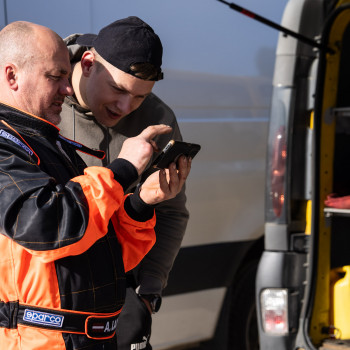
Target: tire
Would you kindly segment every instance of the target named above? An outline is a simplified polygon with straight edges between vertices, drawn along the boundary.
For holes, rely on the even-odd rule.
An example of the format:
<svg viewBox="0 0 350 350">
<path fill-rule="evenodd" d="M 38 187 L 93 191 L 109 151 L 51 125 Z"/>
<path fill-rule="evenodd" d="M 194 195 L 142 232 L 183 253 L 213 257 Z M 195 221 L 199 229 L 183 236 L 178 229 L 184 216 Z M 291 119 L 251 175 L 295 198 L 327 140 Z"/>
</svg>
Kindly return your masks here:
<svg viewBox="0 0 350 350">
<path fill-rule="evenodd" d="M 230 289 L 229 293 L 231 298 L 229 319 L 228 342 L 228 349 L 233 350 L 259 350 L 259 344 L 257 318 L 255 295 L 255 280 L 259 260 L 255 260 L 246 265 L 242 270 L 240 270 L 234 283 Z"/>
</svg>

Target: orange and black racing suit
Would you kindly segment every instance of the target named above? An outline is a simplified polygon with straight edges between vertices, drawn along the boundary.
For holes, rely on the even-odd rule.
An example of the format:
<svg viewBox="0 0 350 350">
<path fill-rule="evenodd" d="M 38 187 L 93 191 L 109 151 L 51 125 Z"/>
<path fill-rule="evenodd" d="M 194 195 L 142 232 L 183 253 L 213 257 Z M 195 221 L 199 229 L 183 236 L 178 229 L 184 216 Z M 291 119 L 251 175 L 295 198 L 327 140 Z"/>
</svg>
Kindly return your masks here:
<svg viewBox="0 0 350 350">
<path fill-rule="evenodd" d="M 155 242 L 153 227 L 155 223 L 154 210 L 142 202 L 137 194 L 124 197 L 124 189 L 137 178 L 137 171 L 127 160 L 117 159 L 108 167 L 87 167 L 76 152 L 76 148 L 86 152 L 91 152 L 83 146 L 61 137 L 58 128 L 44 120 L 0 103 L 0 339 L 1 349 L 11 350 L 56 349 L 116 350 L 115 332 L 118 315 L 123 305 L 125 296 L 125 271 L 134 268 Z"/>
</svg>

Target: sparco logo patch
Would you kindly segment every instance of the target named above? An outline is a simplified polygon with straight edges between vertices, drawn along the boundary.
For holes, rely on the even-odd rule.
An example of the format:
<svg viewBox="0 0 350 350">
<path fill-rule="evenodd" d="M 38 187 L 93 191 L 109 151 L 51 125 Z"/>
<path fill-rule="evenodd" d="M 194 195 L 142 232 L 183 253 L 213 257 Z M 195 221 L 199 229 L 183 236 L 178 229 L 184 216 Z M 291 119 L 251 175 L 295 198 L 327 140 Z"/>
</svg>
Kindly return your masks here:
<svg viewBox="0 0 350 350">
<path fill-rule="evenodd" d="M 49 326 L 58 327 L 62 327 L 64 316 L 51 314 L 32 310 L 26 309 L 24 313 L 23 320 L 28 322 L 33 323 Z"/>
<path fill-rule="evenodd" d="M 1 129 L 0 132 L 0 136 L 4 138 L 8 139 L 12 141 L 21 147 L 29 154 L 32 156 L 33 154 L 32 150 L 26 145 L 17 138 L 14 136 L 5 131 L 6 130 Z"/>
</svg>

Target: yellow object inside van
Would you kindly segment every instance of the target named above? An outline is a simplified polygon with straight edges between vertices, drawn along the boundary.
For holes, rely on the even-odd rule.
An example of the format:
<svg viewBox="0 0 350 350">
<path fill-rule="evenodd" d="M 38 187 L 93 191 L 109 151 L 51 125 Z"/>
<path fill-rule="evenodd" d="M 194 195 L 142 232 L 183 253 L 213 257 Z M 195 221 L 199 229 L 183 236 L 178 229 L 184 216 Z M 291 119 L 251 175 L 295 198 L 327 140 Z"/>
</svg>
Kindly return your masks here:
<svg viewBox="0 0 350 350">
<path fill-rule="evenodd" d="M 333 302 L 334 310 L 334 325 L 337 330 L 339 330 L 339 339 L 350 339 L 350 266 L 344 266 L 335 270 L 339 273 L 344 273 L 344 276 L 334 283 L 334 289 Z"/>
</svg>

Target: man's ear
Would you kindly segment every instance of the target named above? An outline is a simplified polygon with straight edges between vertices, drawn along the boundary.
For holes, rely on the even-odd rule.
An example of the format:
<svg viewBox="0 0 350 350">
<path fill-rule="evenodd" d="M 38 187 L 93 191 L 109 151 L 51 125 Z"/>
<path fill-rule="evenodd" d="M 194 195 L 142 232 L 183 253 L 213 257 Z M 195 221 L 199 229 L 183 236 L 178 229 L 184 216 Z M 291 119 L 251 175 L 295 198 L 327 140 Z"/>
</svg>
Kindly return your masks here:
<svg viewBox="0 0 350 350">
<path fill-rule="evenodd" d="M 18 70 L 16 66 L 12 64 L 8 64 L 4 66 L 5 79 L 10 89 L 15 90 L 19 89 L 18 88 Z"/>
<path fill-rule="evenodd" d="M 85 51 L 83 55 L 82 56 L 80 63 L 81 63 L 82 73 L 85 77 L 88 77 L 91 73 L 92 68 L 95 64 L 95 54 L 91 51 Z"/>
</svg>

